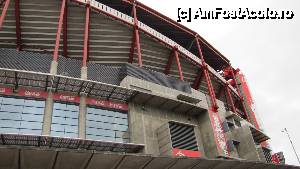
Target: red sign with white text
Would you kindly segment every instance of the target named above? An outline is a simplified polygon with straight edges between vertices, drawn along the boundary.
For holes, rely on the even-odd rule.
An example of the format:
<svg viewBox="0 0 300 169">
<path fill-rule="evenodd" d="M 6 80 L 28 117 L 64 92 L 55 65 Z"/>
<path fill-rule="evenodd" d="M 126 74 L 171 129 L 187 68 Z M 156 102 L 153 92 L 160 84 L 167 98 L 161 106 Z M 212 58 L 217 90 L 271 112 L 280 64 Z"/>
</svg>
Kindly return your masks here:
<svg viewBox="0 0 300 169">
<path fill-rule="evenodd" d="M 0 86 L 0 94 L 6 95 L 10 95 L 13 91 L 13 89 L 4 87 L 2 86 Z"/>
<path fill-rule="evenodd" d="M 188 157 L 201 157 L 201 153 L 199 151 L 183 150 L 174 148 L 173 151 L 173 156 Z"/>
<path fill-rule="evenodd" d="M 106 108 L 117 109 L 121 110 L 128 111 L 128 105 L 123 103 L 117 103 L 109 101 L 99 100 L 90 98 L 87 100 L 87 104 L 97 106 Z"/>
<path fill-rule="evenodd" d="M 55 93 L 53 97 L 54 100 L 57 100 L 65 102 L 71 102 L 80 103 L 80 97 L 78 96 L 66 93 Z"/>
<path fill-rule="evenodd" d="M 19 89 L 18 91 L 18 95 L 21 96 L 27 97 L 38 98 L 47 98 L 48 93 L 44 91 L 35 90 L 27 89 Z"/>
</svg>

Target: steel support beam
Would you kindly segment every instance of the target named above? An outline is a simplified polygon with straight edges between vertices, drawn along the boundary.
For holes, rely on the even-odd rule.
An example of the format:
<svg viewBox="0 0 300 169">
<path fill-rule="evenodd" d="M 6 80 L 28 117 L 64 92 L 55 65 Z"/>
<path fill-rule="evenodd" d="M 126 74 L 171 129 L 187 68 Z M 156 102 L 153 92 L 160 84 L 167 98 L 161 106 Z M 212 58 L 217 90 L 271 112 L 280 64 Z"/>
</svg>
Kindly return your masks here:
<svg viewBox="0 0 300 169">
<path fill-rule="evenodd" d="M 22 50 L 21 43 L 21 32 L 20 17 L 20 5 L 19 0 L 14 0 L 15 15 L 16 29 L 16 43 L 17 49 L 18 51 Z"/>
<path fill-rule="evenodd" d="M 214 91 L 211 81 L 209 73 L 206 62 L 205 62 L 202 52 L 199 40 L 197 36 L 196 37 L 196 41 L 199 54 L 200 58 L 202 62 L 203 67 L 202 67 L 205 79 L 206 79 L 209 93 L 211 99 L 212 109 L 216 112 L 217 112 L 218 106 L 216 101 L 216 97 Z"/>
<path fill-rule="evenodd" d="M 179 74 L 180 80 L 183 81 L 184 79 L 181 65 L 180 60 L 178 53 L 178 49 L 176 46 L 173 48 L 176 61 Z"/>
<path fill-rule="evenodd" d="M 67 25 L 68 21 L 67 23 L 68 11 L 68 2 L 66 1 L 64 12 L 63 27 L 63 55 L 64 57 L 68 57 L 68 39 L 67 41 L 68 37 L 68 27 Z"/>
<path fill-rule="evenodd" d="M 203 76 L 204 72 L 203 74 L 203 71 L 200 70 L 195 79 L 192 86 L 195 90 L 198 90 L 200 86 Z"/>
<path fill-rule="evenodd" d="M 90 3 L 88 0 L 88 3 L 86 5 L 86 13 L 85 24 L 84 41 L 83 56 L 82 63 L 82 67 L 86 67 L 87 65 L 87 60 L 89 56 L 89 35 L 90 19 Z"/>
<path fill-rule="evenodd" d="M 4 5 L 0 18 L 0 31 L 1 29 L 5 18 L 10 2 L 10 0 L 6 0 L 4 4 Z"/>
<path fill-rule="evenodd" d="M 63 24 L 64 16 L 66 1 L 67 0 L 62 0 L 61 8 L 60 13 L 58 25 L 56 36 L 56 41 L 54 50 L 53 55 L 53 61 L 57 61 L 58 59 L 58 54 L 59 50 L 60 42 L 61 33 Z"/>
<path fill-rule="evenodd" d="M 247 121 L 251 122 L 251 121 L 248 115 L 244 104 L 244 100 L 241 94 L 241 92 L 236 79 L 236 75 L 232 67 L 230 67 L 230 72 L 232 76 L 233 81 L 234 79 L 235 86 L 239 96 L 241 103 L 242 108 L 246 119 Z"/>
<path fill-rule="evenodd" d="M 134 53 L 136 47 L 137 52 L 138 62 L 138 64 L 141 68 L 142 67 L 142 63 L 141 48 L 140 43 L 139 30 L 137 16 L 135 0 L 132 5 L 133 5 L 132 12 L 134 20 L 133 29 L 132 45 L 130 50 L 129 63 L 132 63 L 133 61 Z"/>
<path fill-rule="evenodd" d="M 165 68 L 164 73 L 168 75 L 170 72 L 171 67 L 173 62 L 174 56 L 174 50 L 172 50 L 170 56 L 169 56 L 167 64 Z"/>
<path fill-rule="evenodd" d="M 231 106 L 231 110 L 235 113 L 237 113 L 236 110 L 234 102 L 230 91 L 228 85 L 230 84 L 227 84 L 225 88 L 227 93 L 228 98 Z"/>
</svg>

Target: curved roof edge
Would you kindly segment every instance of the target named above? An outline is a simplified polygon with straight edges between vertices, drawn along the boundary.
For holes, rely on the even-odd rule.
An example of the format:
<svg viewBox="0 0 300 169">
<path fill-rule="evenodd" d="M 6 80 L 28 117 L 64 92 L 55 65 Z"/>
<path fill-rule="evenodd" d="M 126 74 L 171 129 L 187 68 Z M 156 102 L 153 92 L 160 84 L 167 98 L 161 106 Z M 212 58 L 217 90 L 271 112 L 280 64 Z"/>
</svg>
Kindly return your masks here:
<svg viewBox="0 0 300 169">
<path fill-rule="evenodd" d="M 198 35 L 206 51 L 207 61 L 209 65 L 216 69 L 220 68 L 224 65 L 230 65 L 230 60 L 222 54 L 210 44 L 202 37 L 196 32 L 177 22 L 152 8 L 147 6 L 139 1 L 135 1 L 137 9 L 138 20 L 139 20 L 166 36 L 180 44 L 188 50 L 189 50 L 196 55 L 198 55 L 197 50 L 192 48 L 196 48 L 195 44 L 193 44 L 196 35 Z M 133 0 L 96 0 L 110 7 L 118 10 L 128 15 L 131 15 L 131 9 Z M 210 65 L 208 60 L 213 60 L 220 63 L 211 63 Z M 217 64 L 221 63 L 221 65 Z"/>
</svg>

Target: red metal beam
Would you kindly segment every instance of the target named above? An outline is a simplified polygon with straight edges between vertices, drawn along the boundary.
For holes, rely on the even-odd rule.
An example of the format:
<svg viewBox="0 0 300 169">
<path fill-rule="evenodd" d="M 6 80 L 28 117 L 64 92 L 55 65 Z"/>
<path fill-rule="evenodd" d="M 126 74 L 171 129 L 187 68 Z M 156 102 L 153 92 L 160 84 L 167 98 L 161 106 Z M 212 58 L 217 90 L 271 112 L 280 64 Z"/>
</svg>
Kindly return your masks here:
<svg viewBox="0 0 300 169">
<path fill-rule="evenodd" d="M 171 73 L 170 72 L 171 66 L 173 61 L 174 55 L 174 51 L 173 49 L 168 59 L 167 65 L 166 65 L 164 73 L 167 74 Z"/>
<path fill-rule="evenodd" d="M 82 62 L 82 66 L 85 67 L 87 66 L 87 60 L 89 56 L 89 35 L 90 19 L 90 3 L 88 0 L 88 3 L 86 5 L 86 13 L 85 24 L 84 41 L 83 58 Z"/>
<path fill-rule="evenodd" d="M 16 29 L 16 40 L 17 50 L 20 51 L 21 49 L 21 34 L 20 19 L 20 7 L 19 0 L 14 0 L 15 15 Z"/>
<path fill-rule="evenodd" d="M 229 101 L 231 106 L 231 110 L 235 113 L 237 113 L 236 110 L 235 106 L 231 93 L 229 89 L 228 84 L 226 86 L 226 90 Z"/>
<path fill-rule="evenodd" d="M 130 50 L 129 61 L 127 62 L 132 63 L 133 63 L 134 54 L 136 43 L 136 39 L 135 35 L 136 35 L 134 31 L 132 37 L 132 42 Z"/>
<path fill-rule="evenodd" d="M 198 90 L 202 80 L 204 74 L 203 71 L 200 70 L 200 71 L 197 75 L 192 86 L 195 90 Z"/>
<path fill-rule="evenodd" d="M 242 108 L 247 121 L 251 122 L 251 121 L 248 115 L 244 104 L 244 100 L 241 94 L 237 81 L 235 75 L 235 73 L 232 67 L 230 67 L 230 72 L 232 76 L 233 81 L 234 79 L 235 86 L 239 96 L 241 103 Z"/>
<path fill-rule="evenodd" d="M 182 82 L 184 79 L 182 69 L 179 56 L 178 53 L 178 48 L 176 47 L 174 47 L 173 51 L 174 49 L 174 53 L 177 65 L 180 79 Z"/>
<path fill-rule="evenodd" d="M 61 8 L 60 13 L 59 19 L 57 32 L 56 36 L 56 40 L 55 47 L 53 54 L 53 61 L 57 61 L 58 57 L 58 55 L 60 43 L 61 32 L 63 24 L 64 16 L 66 1 L 67 0 L 62 0 Z"/>
<path fill-rule="evenodd" d="M 68 24 L 67 20 L 68 14 L 68 2 L 66 1 L 64 12 L 63 27 L 63 55 L 64 57 L 68 57 L 68 43 L 67 39 L 68 35 L 67 22 Z"/>
<path fill-rule="evenodd" d="M 197 36 L 196 37 L 197 46 L 200 58 L 202 62 L 202 67 L 204 74 L 205 80 L 206 78 L 209 93 L 211 100 L 212 107 L 215 112 L 217 111 L 218 107 L 216 100 L 216 99 L 213 87 L 211 81 L 209 73 L 206 62 L 205 62 L 202 52 L 199 40 Z"/>
<path fill-rule="evenodd" d="M 10 2 L 10 0 L 6 0 L 3 8 L 2 13 L 0 17 L 0 31 L 1 29 L 5 18 Z"/>
<path fill-rule="evenodd" d="M 137 14 L 136 9 L 136 5 L 137 4 L 133 3 L 133 7 L 132 9 L 134 20 L 134 28 L 135 40 L 135 44 L 137 49 L 138 61 L 139 66 L 142 67 L 142 58 L 141 53 L 140 40 L 139 33 L 138 28 L 139 30 L 138 25 Z"/>
</svg>

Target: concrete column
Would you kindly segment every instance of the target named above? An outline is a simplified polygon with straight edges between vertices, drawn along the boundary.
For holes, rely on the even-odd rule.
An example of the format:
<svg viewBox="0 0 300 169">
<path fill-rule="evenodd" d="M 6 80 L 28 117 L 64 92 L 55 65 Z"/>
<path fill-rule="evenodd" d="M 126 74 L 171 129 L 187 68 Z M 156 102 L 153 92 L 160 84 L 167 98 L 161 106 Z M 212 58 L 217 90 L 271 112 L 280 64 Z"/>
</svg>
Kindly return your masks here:
<svg viewBox="0 0 300 169">
<path fill-rule="evenodd" d="M 51 63 L 50 72 L 50 74 L 56 75 L 57 74 L 58 62 L 53 60 Z"/>
<path fill-rule="evenodd" d="M 80 96 L 79 114 L 79 123 L 78 132 L 79 138 L 84 139 L 86 138 L 86 113 L 87 109 L 86 104 L 86 97 L 87 97 L 85 93 L 81 93 Z M 82 67 L 81 70 L 81 78 L 85 80 L 87 80 L 87 67 Z"/>
<path fill-rule="evenodd" d="M 86 138 L 86 113 L 87 109 L 86 104 L 86 95 L 82 94 L 80 97 L 79 114 L 79 129 L 78 127 L 79 138 L 84 139 Z"/>
<path fill-rule="evenodd" d="M 48 97 L 46 99 L 45 107 L 44 111 L 43 124 L 42 131 L 42 135 L 50 135 L 51 131 L 52 116 L 53 108 L 53 95 L 52 88 L 49 88 L 48 91 Z M 57 74 L 58 62 L 53 60 L 51 63 L 50 70 L 50 74 L 55 75 Z"/>
<path fill-rule="evenodd" d="M 50 135 L 51 127 L 52 118 L 53 106 L 53 94 L 51 90 L 49 90 L 47 99 L 46 100 L 45 108 L 44 111 L 43 126 L 42 131 L 42 135 Z"/>
</svg>

